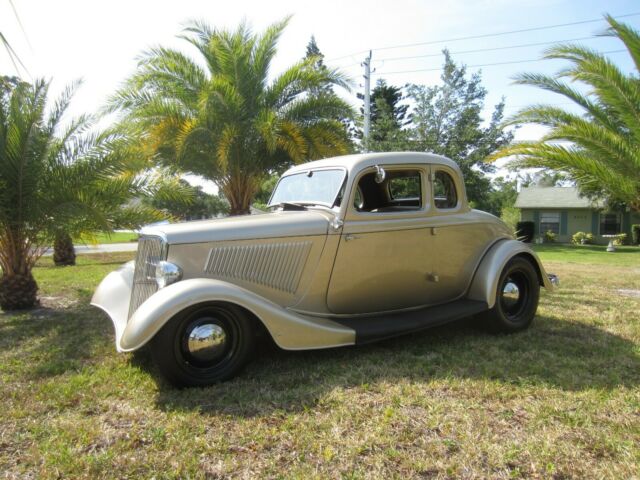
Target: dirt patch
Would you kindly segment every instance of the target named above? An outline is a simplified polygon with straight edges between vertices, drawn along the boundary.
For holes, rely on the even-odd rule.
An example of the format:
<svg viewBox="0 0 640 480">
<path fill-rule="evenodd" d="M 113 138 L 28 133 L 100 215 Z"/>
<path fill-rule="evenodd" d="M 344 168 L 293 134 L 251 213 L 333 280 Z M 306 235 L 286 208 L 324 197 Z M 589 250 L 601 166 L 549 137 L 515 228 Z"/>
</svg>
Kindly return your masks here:
<svg viewBox="0 0 640 480">
<path fill-rule="evenodd" d="M 60 296 L 40 296 L 39 300 L 42 307 L 54 309 L 59 308 L 65 309 L 73 306 L 77 304 L 78 300 Z"/>
<path fill-rule="evenodd" d="M 618 289 L 617 291 L 619 295 L 629 297 L 636 298 L 640 298 L 640 290 L 632 289 Z"/>
</svg>

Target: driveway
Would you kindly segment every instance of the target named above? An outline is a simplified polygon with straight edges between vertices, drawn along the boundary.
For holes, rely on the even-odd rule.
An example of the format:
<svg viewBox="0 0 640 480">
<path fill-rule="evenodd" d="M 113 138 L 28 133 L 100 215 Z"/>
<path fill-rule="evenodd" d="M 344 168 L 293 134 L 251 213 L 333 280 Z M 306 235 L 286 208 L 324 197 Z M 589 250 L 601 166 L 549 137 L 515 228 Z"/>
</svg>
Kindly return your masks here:
<svg viewBox="0 0 640 480">
<path fill-rule="evenodd" d="M 127 243 L 99 244 L 97 245 L 75 245 L 76 254 L 103 253 L 136 251 L 138 246 L 137 242 L 129 242 Z M 53 254 L 53 249 L 49 248 L 44 255 L 48 256 Z"/>
</svg>

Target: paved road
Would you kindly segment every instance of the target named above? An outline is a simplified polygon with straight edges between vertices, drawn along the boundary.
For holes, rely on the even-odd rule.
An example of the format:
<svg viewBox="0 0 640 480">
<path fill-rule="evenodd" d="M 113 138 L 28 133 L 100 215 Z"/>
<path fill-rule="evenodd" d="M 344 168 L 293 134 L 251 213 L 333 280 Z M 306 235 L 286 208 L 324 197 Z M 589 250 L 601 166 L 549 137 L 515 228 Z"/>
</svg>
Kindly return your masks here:
<svg viewBox="0 0 640 480">
<path fill-rule="evenodd" d="M 136 251 L 138 246 L 137 242 L 131 242 L 127 243 L 100 244 L 96 245 L 75 245 L 75 250 L 77 254 L 99 253 L 116 252 L 125 252 Z M 52 255 L 54 250 L 50 249 L 43 255 Z"/>
</svg>

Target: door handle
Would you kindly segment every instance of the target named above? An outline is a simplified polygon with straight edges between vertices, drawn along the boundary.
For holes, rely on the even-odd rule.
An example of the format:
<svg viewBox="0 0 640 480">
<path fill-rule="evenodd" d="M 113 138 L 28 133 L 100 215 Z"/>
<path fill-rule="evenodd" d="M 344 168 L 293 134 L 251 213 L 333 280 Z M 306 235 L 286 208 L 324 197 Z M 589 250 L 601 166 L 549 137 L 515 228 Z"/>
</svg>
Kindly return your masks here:
<svg viewBox="0 0 640 480">
<path fill-rule="evenodd" d="M 345 237 L 345 242 L 348 241 L 350 241 L 359 238 L 358 236 L 351 234 L 346 234 Z"/>
</svg>

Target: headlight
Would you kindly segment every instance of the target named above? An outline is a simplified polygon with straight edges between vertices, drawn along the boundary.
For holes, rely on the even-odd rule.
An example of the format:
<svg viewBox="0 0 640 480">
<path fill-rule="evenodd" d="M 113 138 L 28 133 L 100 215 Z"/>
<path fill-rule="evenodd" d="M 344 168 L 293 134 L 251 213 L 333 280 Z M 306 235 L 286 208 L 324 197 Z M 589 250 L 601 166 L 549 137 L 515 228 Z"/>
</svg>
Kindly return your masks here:
<svg viewBox="0 0 640 480">
<path fill-rule="evenodd" d="M 156 265 L 155 274 L 155 279 L 159 289 L 163 288 L 169 285 L 178 281 L 182 278 L 182 271 L 180 267 L 172 263 L 165 261 L 161 261 Z"/>
</svg>

